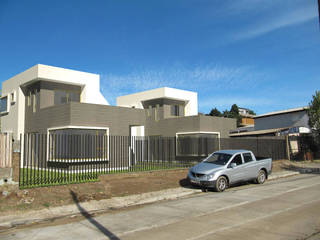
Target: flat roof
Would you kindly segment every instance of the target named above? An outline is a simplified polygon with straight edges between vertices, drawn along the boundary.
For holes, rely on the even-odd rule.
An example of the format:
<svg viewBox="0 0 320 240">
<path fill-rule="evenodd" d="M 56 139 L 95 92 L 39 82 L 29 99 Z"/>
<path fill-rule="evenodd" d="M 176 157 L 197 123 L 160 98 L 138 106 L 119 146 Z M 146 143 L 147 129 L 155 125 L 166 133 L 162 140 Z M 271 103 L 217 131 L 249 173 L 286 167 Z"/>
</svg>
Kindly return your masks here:
<svg viewBox="0 0 320 240">
<path fill-rule="evenodd" d="M 278 128 L 262 130 L 252 131 L 236 133 L 229 134 L 230 137 L 235 136 L 246 136 L 257 135 L 261 135 L 265 134 L 274 133 L 289 129 L 289 127 L 285 127 L 287 128 Z"/>
<path fill-rule="evenodd" d="M 263 114 L 253 117 L 254 119 L 257 118 L 265 117 L 275 115 L 277 115 L 289 113 L 303 111 L 309 109 L 309 107 L 305 106 L 307 107 L 302 107 L 290 109 L 278 111 L 271 112 L 269 113 Z"/>
</svg>

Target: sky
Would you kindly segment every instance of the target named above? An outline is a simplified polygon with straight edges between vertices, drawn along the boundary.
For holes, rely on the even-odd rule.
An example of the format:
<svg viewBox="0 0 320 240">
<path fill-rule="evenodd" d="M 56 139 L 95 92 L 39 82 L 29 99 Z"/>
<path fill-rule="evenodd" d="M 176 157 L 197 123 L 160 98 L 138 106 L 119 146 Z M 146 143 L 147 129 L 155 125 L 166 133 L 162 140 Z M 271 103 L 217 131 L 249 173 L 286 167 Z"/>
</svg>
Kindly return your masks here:
<svg viewBox="0 0 320 240">
<path fill-rule="evenodd" d="M 222 111 L 230 108 L 234 103 L 241 107 L 250 108 L 258 114 L 298 107 L 307 106 L 316 90 L 320 90 L 320 31 L 317 8 L 317 0 L 167 0 L 112 0 L 73 0 L 38 1 L 32 0 L 0 0 L 0 78 L 1 82 L 39 63 L 100 74 L 101 91 L 110 104 L 115 105 L 117 96 L 124 95 L 161 87 L 171 87 L 198 92 L 199 112 L 208 113 L 215 107 Z"/>
</svg>

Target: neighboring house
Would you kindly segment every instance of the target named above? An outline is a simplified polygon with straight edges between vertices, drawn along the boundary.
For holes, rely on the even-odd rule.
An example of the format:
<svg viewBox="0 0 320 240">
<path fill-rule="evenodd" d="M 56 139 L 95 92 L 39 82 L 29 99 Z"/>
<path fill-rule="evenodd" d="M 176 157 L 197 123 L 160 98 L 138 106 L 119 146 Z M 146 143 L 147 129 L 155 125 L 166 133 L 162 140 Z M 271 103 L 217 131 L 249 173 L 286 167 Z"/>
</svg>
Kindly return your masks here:
<svg viewBox="0 0 320 240">
<path fill-rule="evenodd" d="M 307 111 L 308 107 L 300 107 L 302 108 L 297 108 L 280 111 L 273 112 L 260 115 L 254 117 L 255 122 L 254 129 L 249 130 L 240 132 L 232 131 L 229 136 L 232 137 L 249 137 L 256 136 L 254 137 L 263 136 L 270 136 L 293 135 L 299 135 L 302 133 L 310 133 L 311 130 L 308 124 L 308 116 Z"/>
<path fill-rule="evenodd" d="M 110 106 L 108 102 L 103 96 L 100 91 L 99 75 L 95 74 L 38 64 L 2 83 L 1 113 L 2 127 L 2 132 L 12 132 L 14 139 L 20 140 L 20 134 L 27 133 L 69 133 L 99 135 L 144 136 L 211 136 L 219 138 L 227 138 L 230 130 L 236 128 L 236 120 L 216 117 L 198 115 L 197 93 L 170 88 L 161 88 L 120 97 L 117 98 L 117 106 Z"/>
<path fill-rule="evenodd" d="M 250 114 L 251 110 L 246 108 L 242 108 L 240 107 L 238 108 L 239 110 L 239 115 L 242 117 L 241 120 L 240 126 L 243 127 L 252 127 L 254 124 L 254 119 L 255 115 Z"/>
</svg>

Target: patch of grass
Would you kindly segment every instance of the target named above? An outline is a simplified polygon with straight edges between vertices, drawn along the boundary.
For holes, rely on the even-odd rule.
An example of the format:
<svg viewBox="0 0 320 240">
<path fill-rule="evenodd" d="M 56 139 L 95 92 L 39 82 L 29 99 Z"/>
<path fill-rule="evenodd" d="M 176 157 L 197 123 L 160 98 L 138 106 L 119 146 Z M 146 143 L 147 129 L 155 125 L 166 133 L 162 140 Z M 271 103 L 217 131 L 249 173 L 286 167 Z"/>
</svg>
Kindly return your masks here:
<svg viewBox="0 0 320 240">
<path fill-rule="evenodd" d="M 50 207 L 50 203 L 48 202 L 41 204 L 45 207 L 49 208 Z"/>
<path fill-rule="evenodd" d="M 99 168 L 98 171 L 91 170 L 87 172 L 69 172 L 64 169 L 52 169 L 51 171 L 47 170 L 36 169 L 28 168 L 22 168 L 20 171 L 20 180 L 19 185 L 20 189 L 32 188 L 63 185 L 70 184 L 92 182 L 97 182 L 100 175 L 109 174 L 114 174 L 136 172 L 152 171 L 156 171 L 172 169 L 180 169 L 190 167 L 190 164 L 185 164 L 174 162 L 167 163 L 155 162 L 140 162 L 127 168 L 113 169 L 106 169 L 102 171 Z"/>
</svg>

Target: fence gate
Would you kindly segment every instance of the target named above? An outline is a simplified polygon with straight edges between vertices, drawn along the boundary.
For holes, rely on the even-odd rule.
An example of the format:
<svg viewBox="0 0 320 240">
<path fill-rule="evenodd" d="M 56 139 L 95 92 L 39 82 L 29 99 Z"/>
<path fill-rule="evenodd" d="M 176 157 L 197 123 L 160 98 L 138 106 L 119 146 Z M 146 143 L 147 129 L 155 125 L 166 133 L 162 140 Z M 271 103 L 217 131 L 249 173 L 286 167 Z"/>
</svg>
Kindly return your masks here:
<svg viewBox="0 0 320 240">
<path fill-rule="evenodd" d="M 0 133 L 0 168 L 11 168 L 12 166 L 12 135 L 8 133 Z"/>
</svg>

